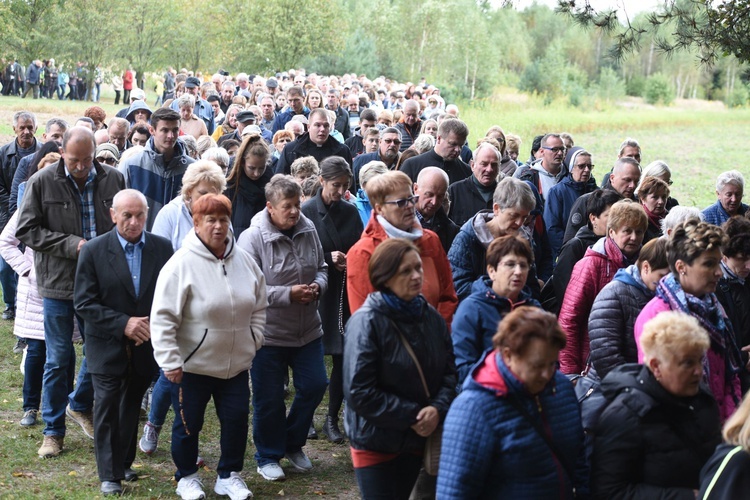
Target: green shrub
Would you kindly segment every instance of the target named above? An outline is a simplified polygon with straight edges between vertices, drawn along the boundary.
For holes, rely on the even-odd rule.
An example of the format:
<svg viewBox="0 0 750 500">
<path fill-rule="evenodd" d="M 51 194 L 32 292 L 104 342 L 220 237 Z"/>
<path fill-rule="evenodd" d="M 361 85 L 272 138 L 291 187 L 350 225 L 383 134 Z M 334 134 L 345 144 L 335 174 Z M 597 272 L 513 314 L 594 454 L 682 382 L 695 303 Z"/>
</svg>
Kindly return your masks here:
<svg viewBox="0 0 750 500">
<path fill-rule="evenodd" d="M 649 77 L 646 81 L 644 98 L 648 104 L 657 104 L 661 103 L 668 106 L 675 98 L 675 94 L 670 80 L 665 74 L 658 73 Z"/>
<path fill-rule="evenodd" d="M 626 93 L 628 96 L 639 97 L 643 97 L 645 92 L 646 79 L 639 75 L 635 75 L 637 76 L 633 76 L 626 81 Z"/>
</svg>

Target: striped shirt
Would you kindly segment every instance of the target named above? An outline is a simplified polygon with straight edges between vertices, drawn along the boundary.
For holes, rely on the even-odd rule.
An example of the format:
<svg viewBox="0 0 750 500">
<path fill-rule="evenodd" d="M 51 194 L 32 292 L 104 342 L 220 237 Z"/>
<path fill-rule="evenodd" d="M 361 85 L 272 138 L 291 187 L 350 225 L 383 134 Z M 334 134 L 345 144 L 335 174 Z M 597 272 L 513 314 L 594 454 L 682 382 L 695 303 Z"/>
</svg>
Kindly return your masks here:
<svg viewBox="0 0 750 500">
<path fill-rule="evenodd" d="M 83 234 L 83 238 L 88 241 L 97 236 L 95 215 L 94 192 L 94 180 L 96 176 L 95 170 L 92 166 L 82 192 L 74 179 L 71 175 L 66 166 L 65 167 L 66 177 L 70 180 L 79 196 L 81 211 L 81 218 Z"/>
</svg>

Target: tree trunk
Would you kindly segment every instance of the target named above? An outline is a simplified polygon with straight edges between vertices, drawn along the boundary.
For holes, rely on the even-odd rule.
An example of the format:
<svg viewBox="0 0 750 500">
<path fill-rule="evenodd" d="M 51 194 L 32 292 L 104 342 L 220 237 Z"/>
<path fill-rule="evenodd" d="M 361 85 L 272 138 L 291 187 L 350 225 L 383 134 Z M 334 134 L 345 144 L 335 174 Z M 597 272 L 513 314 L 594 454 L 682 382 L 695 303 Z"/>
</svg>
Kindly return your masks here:
<svg viewBox="0 0 750 500">
<path fill-rule="evenodd" d="M 652 68 L 655 45 L 653 41 L 652 40 L 650 48 L 647 65 L 646 72 L 646 77 L 650 76 Z"/>
</svg>

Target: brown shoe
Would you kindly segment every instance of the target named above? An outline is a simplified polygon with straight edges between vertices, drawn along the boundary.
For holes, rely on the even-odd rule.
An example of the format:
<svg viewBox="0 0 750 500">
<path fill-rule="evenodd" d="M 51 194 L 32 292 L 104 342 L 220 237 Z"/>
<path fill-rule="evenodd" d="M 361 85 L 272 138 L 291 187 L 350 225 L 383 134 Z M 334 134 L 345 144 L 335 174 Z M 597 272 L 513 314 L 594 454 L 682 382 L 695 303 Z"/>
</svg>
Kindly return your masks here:
<svg viewBox="0 0 750 500">
<path fill-rule="evenodd" d="M 40 458 L 49 458 L 58 456 L 63 450 L 64 437 L 56 435 L 45 435 L 43 441 L 42 446 L 38 449 L 38 454 Z"/>
<path fill-rule="evenodd" d="M 69 406 L 66 409 L 67 416 L 80 425 L 85 435 L 91 439 L 94 439 L 94 428 L 92 416 L 92 411 L 84 412 L 73 411 Z"/>
</svg>

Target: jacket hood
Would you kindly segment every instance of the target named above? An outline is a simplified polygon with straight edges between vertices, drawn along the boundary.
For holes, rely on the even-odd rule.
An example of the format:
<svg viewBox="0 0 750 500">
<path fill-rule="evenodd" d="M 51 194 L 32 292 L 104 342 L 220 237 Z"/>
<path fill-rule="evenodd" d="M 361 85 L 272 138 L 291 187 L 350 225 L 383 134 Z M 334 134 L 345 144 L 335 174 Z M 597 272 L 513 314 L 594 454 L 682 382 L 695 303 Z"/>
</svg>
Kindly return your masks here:
<svg viewBox="0 0 750 500">
<path fill-rule="evenodd" d="M 270 243 L 279 239 L 287 237 L 271 222 L 267 207 L 253 217 L 251 221 L 251 227 L 257 227 L 263 236 L 264 241 Z M 300 212 L 300 217 L 293 229 L 292 237 L 295 237 L 299 234 L 311 231 L 315 231 L 315 228 L 311 221 Z"/>
<path fill-rule="evenodd" d="M 471 219 L 465 223 L 461 230 L 469 233 L 469 234 L 473 233 L 485 248 L 494 240 L 487 225 L 487 224 L 494 216 L 493 212 L 489 210 L 483 210 L 479 212 Z"/>
<path fill-rule="evenodd" d="M 173 160 L 179 160 L 180 164 L 186 163 L 188 155 L 185 144 L 179 139 L 175 142 Z M 152 161 L 156 161 L 156 157 L 162 156 L 162 154 L 155 150 L 154 142 L 154 138 L 150 137 L 144 149 L 144 153 L 148 154 L 151 157 Z M 166 168 L 169 165 L 165 165 Z"/>
<path fill-rule="evenodd" d="M 517 301 L 512 302 L 506 297 L 500 296 L 496 294 L 492 287 L 492 282 L 490 278 L 486 276 L 482 276 L 472 283 L 471 292 L 477 298 L 483 302 L 494 306 L 501 301 L 507 304 L 510 309 L 524 305 L 532 299 L 531 293 L 526 286 L 521 290 Z M 536 306 L 536 301 L 531 302 Z"/>
<path fill-rule="evenodd" d="M 149 119 L 152 114 L 152 111 L 146 103 L 142 100 L 135 100 L 131 105 L 125 118 L 132 122 L 134 119 L 134 115 L 137 110 L 144 110 L 148 111 Z"/>
<path fill-rule="evenodd" d="M 634 286 L 646 292 L 651 292 L 640 277 L 640 272 L 635 264 L 634 264 L 624 268 L 622 268 L 617 271 L 613 279 L 628 285 Z"/>
<path fill-rule="evenodd" d="M 497 397 L 507 397 L 510 393 L 521 394 L 529 394 L 525 389 L 523 384 L 510 370 L 503 362 L 500 355 L 492 348 L 485 352 L 483 356 L 472 368 L 469 375 L 464 382 L 463 387 L 463 391 L 472 390 L 483 390 L 492 392 Z M 550 380 L 542 391 L 543 392 L 556 390 L 556 374 Z"/>
<path fill-rule="evenodd" d="M 615 368 L 608 373 L 601 383 L 601 389 L 603 394 L 607 401 L 611 401 L 622 391 L 628 388 L 636 388 L 642 390 L 644 376 L 648 370 L 645 366 L 633 363 L 629 363 Z"/>
<path fill-rule="evenodd" d="M 602 237 L 595 234 L 592 229 L 589 228 L 587 224 L 584 224 L 576 233 L 575 237 L 585 243 L 590 241 L 592 245 Z"/>
<path fill-rule="evenodd" d="M 189 232 L 186 236 L 182 244 L 182 247 L 208 260 L 215 261 L 227 260 L 233 255 L 234 245 L 235 245 L 234 240 L 230 232 L 227 237 L 227 244 L 224 255 L 221 259 L 215 256 L 210 250 L 198 237 L 193 228 Z"/>
</svg>

